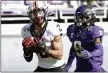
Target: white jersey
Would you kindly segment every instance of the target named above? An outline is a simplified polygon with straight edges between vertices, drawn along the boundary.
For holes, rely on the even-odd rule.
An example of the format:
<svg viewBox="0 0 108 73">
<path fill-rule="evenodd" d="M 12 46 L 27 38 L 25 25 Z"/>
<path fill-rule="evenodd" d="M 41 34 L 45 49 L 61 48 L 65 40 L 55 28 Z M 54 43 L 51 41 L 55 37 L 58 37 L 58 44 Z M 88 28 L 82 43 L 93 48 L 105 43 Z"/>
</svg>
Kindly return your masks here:
<svg viewBox="0 0 108 73">
<path fill-rule="evenodd" d="M 51 44 L 51 41 L 54 40 L 55 37 L 61 34 L 59 25 L 55 22 L 51 21 L 49 22 L 48 23 L 46 29 L 42 37 L 42 38 L 48 48 Z M 55 59 L 51 57 L 43 58 L 39 55 L 41 54 L 37 54 L 38 58 L 38 64 L 40 65 L 37 65 L 43 68 L 51 68 L 58 67 L 64 64 L 64 58 L 60 59 L 62 60 Z M 30 25 L 25 25 L 22 29 L 22 37 L 24 38 L 30 36 L 31 36 L 30 30 L 30 26 L 32 25 L 28 24 Z"/>
</svg>

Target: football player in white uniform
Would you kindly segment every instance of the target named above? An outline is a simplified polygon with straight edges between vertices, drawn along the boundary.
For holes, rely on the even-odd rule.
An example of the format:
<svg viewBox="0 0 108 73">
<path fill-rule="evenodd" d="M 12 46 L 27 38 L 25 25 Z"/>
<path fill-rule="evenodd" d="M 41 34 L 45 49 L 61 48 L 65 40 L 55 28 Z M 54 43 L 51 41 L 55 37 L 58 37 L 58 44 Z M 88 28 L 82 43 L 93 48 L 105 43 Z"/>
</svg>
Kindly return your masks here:
<svg viewBox="0 0 108 73">
<path fill-rule="evenodd" d="M 38 66 L 34 72 L 66 72 L 66 68 L 63 56 L 63 47 L 61 38 L 61 34 L 59 25 L 55 22 L 51 21 L 50 22 L 46 20 L 47 14 L 48 14 L 47 12 L 47 8 L 43 7 L 40 7 L 36 5 L 36 2 L 34 2 L 34 4 L 29 7 L 28 15 L 30 19 L 32 24 L 26 25 L 22 28 L 22 32 L 21 32 L 24 39 L 23 38 L 22 44 L 24 53 L 24 57 L 27 62 L 30 62 L 31 61 L 33 57 L 33 53 L 36 53 L 38 57 Z"/>
</svg>

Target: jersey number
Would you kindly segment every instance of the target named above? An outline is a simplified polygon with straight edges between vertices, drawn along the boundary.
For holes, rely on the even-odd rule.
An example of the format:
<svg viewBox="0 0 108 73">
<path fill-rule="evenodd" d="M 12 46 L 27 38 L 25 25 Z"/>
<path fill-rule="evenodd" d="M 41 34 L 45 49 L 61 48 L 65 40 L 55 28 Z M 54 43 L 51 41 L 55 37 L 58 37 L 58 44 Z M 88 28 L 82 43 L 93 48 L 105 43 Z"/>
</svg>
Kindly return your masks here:
<svg viewBox="0 0 108 73">
<path fill-rule="evenodd" d="M 59 29 L 59 31 L 61 31 L 63 30 L 59 27 L 61 26 L 57 24 L 57 26 Z"/>
<path fill-rule="evenodd" d="M 81 42 L 79 41 L 75 41 L 74 43 L 74 47 L 77 54 L 77 56 L 81 57 L 81 49 L 82 51 Z"/>
</svg>

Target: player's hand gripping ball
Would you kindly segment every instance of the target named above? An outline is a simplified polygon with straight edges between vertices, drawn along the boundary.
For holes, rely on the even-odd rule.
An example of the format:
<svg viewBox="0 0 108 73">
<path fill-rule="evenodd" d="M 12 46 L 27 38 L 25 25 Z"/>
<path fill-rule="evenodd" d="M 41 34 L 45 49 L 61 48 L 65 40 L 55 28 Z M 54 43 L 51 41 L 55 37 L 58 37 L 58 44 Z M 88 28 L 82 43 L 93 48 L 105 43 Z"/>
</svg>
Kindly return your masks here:
<svg viewBox="0 0 108 73">
<path fill-rule="evenodd" d="M 22 46 L 25 48 L 35 47 L 36 45 L 36 43 L 34 41 L 34 37 L 28 37 L 24 38 L 24 40 L 22 42 Z"/>
<path fill-rule="evenodd" d="M 25 40 L 22 41 L 22 46 L 25 48 L 27 48 L 31 50 L 32 51 L 37 53 L 39 51 L 37 47 L 38 41 L 39 43 L 39 38 L 31 37 L 27 37 L 23 39 Z"/>
</svg>

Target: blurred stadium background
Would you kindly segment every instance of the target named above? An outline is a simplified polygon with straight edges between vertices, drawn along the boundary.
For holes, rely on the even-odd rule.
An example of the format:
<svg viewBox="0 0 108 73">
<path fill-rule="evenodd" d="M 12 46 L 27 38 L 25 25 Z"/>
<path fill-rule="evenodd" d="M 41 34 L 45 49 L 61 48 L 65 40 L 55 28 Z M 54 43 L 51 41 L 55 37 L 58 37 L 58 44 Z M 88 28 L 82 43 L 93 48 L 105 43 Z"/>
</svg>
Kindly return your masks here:
<svg viewBox="0 0 108 73">
<path fill-rule="evenodd" d="M 32 71 L 36 68 L 38 63 L 37 64 L 38 60 L 35 54 L 33 60 L 29 63 L 25 61 L 23 57 L 23 53 L 21 43 L 22 39 L 21 34 L 21 29 L 24 25 L 29 24 L 30 24 L 30 21 L 28 17 L 27 16 L 27 9 L 29 4 L 33 2 L 32 1 L 28 1 L 24 0 L 20 1 L 15 1 L 1 0 L 1 71 Z M 66 29 L 69 25 L 73 23 L 74 16 L 76 8 L 83 3 L 80 2 L 80 0 L 73 1 L 69 0 L 58 0 L 60 1 L 53 0 L 49 0 L 47 1 L 38 1 L 40 5 L 41 4 L 47 4 L 49 8 L 49 12 L 51 12 L 51 14 L 48 18 L 48 21 L 55 21 L 59 23 L 60 23 L 60 27 L 62 28 L 62 32 L 63 34 L 62 38 L 64 46 L 64 56 L 65 62 L 67 62 L 69 50 L 71 45 L 66 35 Z M 102 66 L 103 66 L 106 71 L 108 71 L 108 53 L 108 44 L 107 46 L 108 40 L 108 1 L 106 0 L 105 1 L 101 1 L 102 3 L 102 5 L 101 6 L 97 6 L 95 7 L 96 11 L 96 17 L 97 19 L 96 24 L 102 27 L 105 31 L 105 35 L 103 39 L 104 53 L 104 61 Z M 75 60 L 70 71 L 74 71 L 75 67 L 76 67 L 75 64 L 76 60 Z"/>
</svg>

